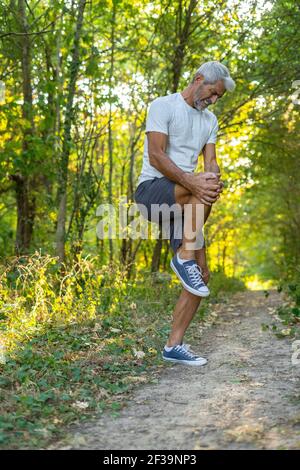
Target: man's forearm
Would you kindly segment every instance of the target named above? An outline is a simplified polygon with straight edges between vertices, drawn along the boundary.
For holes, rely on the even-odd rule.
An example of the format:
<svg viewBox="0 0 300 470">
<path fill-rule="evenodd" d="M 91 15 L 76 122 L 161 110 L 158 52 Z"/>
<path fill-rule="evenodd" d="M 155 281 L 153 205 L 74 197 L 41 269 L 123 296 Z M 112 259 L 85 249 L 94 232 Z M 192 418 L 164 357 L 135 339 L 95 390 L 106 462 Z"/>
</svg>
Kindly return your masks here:
<svg viewBox="0 0 300 470">
<path fill-rule="evenodd" d="M 204 165 L 204 171 L 207 172 L 220 173 L 220 170 L 219 165 L 218 165 L 216 160 L 211 160 L 213 161 L 205 162 Z"/>
<path fill-rule="evenodd" d="M 185 172 L 176 165 L 165 152 L 162 151 L 154 155 L 149 155 L 150 164 L 165 176 L 176 183 L 188 188 L 188 182 L 192 174 L 192 173 Z"/>
</svg>

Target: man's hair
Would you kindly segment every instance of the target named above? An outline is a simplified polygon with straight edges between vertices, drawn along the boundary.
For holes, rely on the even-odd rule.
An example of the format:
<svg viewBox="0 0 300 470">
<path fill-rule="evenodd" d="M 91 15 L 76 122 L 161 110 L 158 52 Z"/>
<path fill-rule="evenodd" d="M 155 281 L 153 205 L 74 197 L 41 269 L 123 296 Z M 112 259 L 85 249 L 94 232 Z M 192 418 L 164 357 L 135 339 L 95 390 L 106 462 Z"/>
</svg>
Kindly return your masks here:
<svg viewBox="0 0 300 470">
<path fill-rule="evenodd" d="M 196 72 L 193 78 L 191 83 L 194 83 L 196 78 L 201 74 L 204 78 L 204 84 L 214 84 L 219 80 L 223 80 L 225 89 L 229 91 L 233 91 L 235 87 L 235 82 L 231 77 L 228 68 L 224 65 L 217 61 L 205 62 L 207 63 L 202 64 Z"/>
</svg>

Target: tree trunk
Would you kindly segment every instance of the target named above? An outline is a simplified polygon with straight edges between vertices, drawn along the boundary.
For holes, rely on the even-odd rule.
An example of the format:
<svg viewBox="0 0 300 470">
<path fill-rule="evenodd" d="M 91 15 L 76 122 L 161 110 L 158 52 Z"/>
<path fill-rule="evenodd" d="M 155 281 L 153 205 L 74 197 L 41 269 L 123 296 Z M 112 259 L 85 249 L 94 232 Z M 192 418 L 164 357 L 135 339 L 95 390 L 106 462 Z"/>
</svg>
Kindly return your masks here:
<svg viewBox="0 0 300 470">
<path fill-rule="evenodd" d="M 162 231 L 160 227 L 159 233 L 159 237 L 156 242 L 153 254 L 151 266 L 151 272 L 156 272 L 159 270 L 161 254 L 162 246 Z"/>
<path fill-rule="evenodd" d="M 168 256 L 169 252 L 170 244 L 167 239 L 166 241 L 165 239 L 164 245 L 165 243 L 165 250 L 163 262 L 163 270 L 165 271 L 167 268 L 167 264 Z"/>
<path fill-rule="evenodd" d="M 113 204 L 112 190 L 113 168 L 113 150 L 112 127 L 112 89 L 113 85 L 114 65 L 115 43 L 115 34 L 116 12 L 116 4 L 115 0 L 113 0 L 113 4 L 111 24 L 111 54 L 110 61 L 109 84 L 109 111 L 108 134 L 108 139 L 109 161 L 109 173 L 108 194 L 109 204 Z M 110 257 L 110 261 L 114 260 L 113 259 L 113 243 L 111 238 L 109 238 Z"/>
<path fill-rule="evenodd" d="M 26 13 L 26 4 L 25 0 L 18 0 L 18 16 L 22 34 L 20 42 L 22 69 L 22 87 L 23 97 L 22 116 L 26 123 L 30 123 L 30 126 L 24 126 L 22 146 L 24 161 L 29 163 L 28 158 L 29 152 L 32 148 L 32 138 L 34 135 L 34 129 L 32 95 L 31 70 L 31 48 L 28 24 Z M 17 225 L 15 245 L 15 251 L 17 255 L 28 253 L 33 233 L 33 229 L 36 203 L 35 196 L 33 191 L 35 186 L 34 182 L 35 178 L 24 174 L 17 173 L 9 177 L 14 181 L 15 185 L 17 208 Z"/>
<path fill-rule="evenodd" d="M 35 196 L 31 192 L 31 184 L 30 179 L 19 174 L 11 175 L 11 179 L 15 182 L 15 186 L 17 207 L 17 227 L 15 245 L 15 254 L 18 255 L 29 253 L 30 245 L 32 238 L 35 213 L 36 201 Z"/>
<path fill-rule="evenodd" d="M 65 117 L 63 135 L 63 143 L 61 159 L 59 171 L 58 196 L 58 213 L 56 235 L 56 251 L 61 263 L 65 260 L 65 246 L 66 226 L 67 204 L 68 165 L 69 161 L 71 138 L 71 128 L 74 118 L 74 111 L 73 104 L 75 92 L 75 88 L 80 62 L 79 58 L 80 40 L 82 30 L 84 11 L 86 4 L 86 0 L 79 0 L 78 13 L 76 25 L 72 55 L 72 59 L 70 67 L 70 79 L 68 87 L 68 94 Z"/>
</svg>

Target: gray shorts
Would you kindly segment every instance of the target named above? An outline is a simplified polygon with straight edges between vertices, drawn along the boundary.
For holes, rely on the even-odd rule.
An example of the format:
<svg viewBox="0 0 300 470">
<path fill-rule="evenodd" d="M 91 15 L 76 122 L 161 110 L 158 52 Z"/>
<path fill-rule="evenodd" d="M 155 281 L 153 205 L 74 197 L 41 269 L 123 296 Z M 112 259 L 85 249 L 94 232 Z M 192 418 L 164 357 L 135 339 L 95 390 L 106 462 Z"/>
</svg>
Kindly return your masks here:
<svg viewBox="0 0 300 470">
<path fill-rule="evenodd" d="M 135 192 L 134 199 L 137 204 L 142 215 L 149 221 L 158 223 L 163 229 L 163 238 L 169 238 L 171 246 L 175 254 L 182 243 L 182 239 L 184 219 L 183 212 L 179 205 L 175 200 L 175 182 L 172 181 L 165 177 L 156 178 L 140 183 Z M 165 204 L 169 207 L 176 207 L 176 211 L 169 212 L 168 220 L 162 215 L 161 211 L 157 211 L 153 210 L 154 205 L 161 205 Z"/>
</svg>

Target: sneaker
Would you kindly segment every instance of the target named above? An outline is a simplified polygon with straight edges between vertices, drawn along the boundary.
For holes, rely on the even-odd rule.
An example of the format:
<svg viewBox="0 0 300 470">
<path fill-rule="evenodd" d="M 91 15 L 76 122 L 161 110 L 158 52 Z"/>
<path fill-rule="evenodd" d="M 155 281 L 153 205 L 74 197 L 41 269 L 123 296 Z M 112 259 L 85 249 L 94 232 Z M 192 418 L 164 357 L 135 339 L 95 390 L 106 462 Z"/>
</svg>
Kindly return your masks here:
<svg viewBox="0 0 300 470">
<path fill-rule="evenodd" d="M 197 355 L 194 350 L 191 349 L 191 345 L 186 343 L 181 343 L 180 345 L 184 348 L 189 352 L 190 352 L 195 355 Z"/>
<path fill-rule="evenodd" d="M 209 290 L 202 278 L 201 270 L 195 261 L 196 260 L 189 260 L 182 263 L 178 262 L 178 255 L 176 254 L 171 261 L 171 267 L 175 273 L 178 277 L 185 289 L 197 296 L 206 297 L 210 294 Z"/>
<path fill-rule="evenodd" d="M 162 355 L 163 359 L 167 361 L 185 364 L 195 366 L 201 366 L 206 364 L 207 360 L 194 354 L 193 354 L 183 347 L 183 345 L 175 345 L 170 351 L 166 351 L 166 349 L 163 350 Z"/>
<path fill-rule="evenodd" d="M 191 348 L 191 345 L 186 343 L 182 343 L 184 342 L 180 343 L 180 345 L 186 349 L 188 352 Z M 191 352 L 193 352 L 192 350 Z"/>
</svg>

